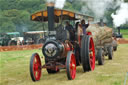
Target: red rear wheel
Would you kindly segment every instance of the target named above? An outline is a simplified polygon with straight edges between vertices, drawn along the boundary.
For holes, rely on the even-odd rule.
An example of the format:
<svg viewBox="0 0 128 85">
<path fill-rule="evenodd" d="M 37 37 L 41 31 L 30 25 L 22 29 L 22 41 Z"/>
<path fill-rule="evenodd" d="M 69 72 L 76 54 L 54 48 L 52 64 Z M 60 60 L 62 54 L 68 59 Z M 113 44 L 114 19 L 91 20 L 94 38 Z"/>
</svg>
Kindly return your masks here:
<svg viewBox="0 0 128 85">
<path fill-rule="evenodd" d="M 35 53 L 31 56 L 30 65 L 30 74 L 33 81 L 37 81 L 40 80 L 41 74 L 41 61 L 39 55 L 36 53 Z"/>
<path fill-rule="evenodd" d="M 69 51 L 67 55 L 66 64 L 67 75 L 69 80 L 71 80 L 75 79 L 76 73 L 76 63 L 75 56 L 72 51 Z"/>
<path fill-rule="evenodd" d="M 84 35 L 82 39 L 81 48 L 81 61 L 83 68 L 84 72 L 87 71 L 94 70 L 95 68 L 95 50 L 93 41 L 92 37 L 88 36 L 89 35 Z"/>
<path fill-rule="evenodd" d="M 90 62 L 91 70 L 94 70 L 95 66 L 95 50 L 93 40 L 91 36 L 90 39 L 89 50 Z"/>
</svg>

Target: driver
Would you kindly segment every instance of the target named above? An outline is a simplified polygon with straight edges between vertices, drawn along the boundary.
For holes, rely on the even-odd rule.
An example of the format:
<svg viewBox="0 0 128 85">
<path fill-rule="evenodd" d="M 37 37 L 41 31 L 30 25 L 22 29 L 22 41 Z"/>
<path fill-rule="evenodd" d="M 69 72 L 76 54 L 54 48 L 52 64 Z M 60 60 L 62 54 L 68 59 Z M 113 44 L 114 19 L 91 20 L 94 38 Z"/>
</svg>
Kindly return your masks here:
<svg viewBox="0 0 128 85">
<path fill-rule="evenodd" d="M 74 30 L 72 25 L 67 21 L 66 22 L 66 30 L 70 31 L 69 32 L 73 33 L 73 29 Z"/>
<path fill-rule="evenodd" d="M 66 28 L 65 26 L 66 30 L 68 30 L 70 34 L 70 39 L 73 40 L 74 40 L 74 37 L 75 35 L 73 26 L 67 21 L 66 22 Z"/>
</svg>

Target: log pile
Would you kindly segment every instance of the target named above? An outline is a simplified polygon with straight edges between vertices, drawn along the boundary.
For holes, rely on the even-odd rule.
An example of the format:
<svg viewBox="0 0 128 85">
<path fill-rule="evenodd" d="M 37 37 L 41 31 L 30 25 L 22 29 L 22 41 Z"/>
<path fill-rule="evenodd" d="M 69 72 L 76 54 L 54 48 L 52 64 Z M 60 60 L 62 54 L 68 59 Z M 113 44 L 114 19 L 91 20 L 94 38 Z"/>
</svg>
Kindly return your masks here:
<svg viewBox="0 0 128 85">
<path fill-rule="evenodd" d="M 102 27 L 97 24 L 89 24 L 91 25 L 87 28 L 87 32 L 92 32 L 92 35 L 95 45 L 99 45 L 97 46 L 106 44 L 108 43 L 111 43 L 112 41 L 112 28 L 110 28 L 106 26 L 104 26 Z"/>
</svg>

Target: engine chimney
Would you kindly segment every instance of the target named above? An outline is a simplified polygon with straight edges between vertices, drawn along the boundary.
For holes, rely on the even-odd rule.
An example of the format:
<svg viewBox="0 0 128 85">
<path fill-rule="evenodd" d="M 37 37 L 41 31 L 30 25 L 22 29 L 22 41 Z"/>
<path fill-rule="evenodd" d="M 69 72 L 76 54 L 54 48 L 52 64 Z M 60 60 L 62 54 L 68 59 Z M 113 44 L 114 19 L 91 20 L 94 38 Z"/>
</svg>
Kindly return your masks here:
<svg viewBox="0 0 128 85">
<path fill-rule="evenodd" d="M 119 36 L 120 34 L 120 27 L 117 27 L 118 31 Z"/>
<path fill-rule="evenodd" d="M 47 6 L 48 18 L 48 30 L 51 31 L 55 31 L 54 26 L 54 3 L 52 2 L 48 3 L 47 2 Z"/>
<path fill-rule="evenodd" d="M 100 26 L 103 27 L 104 25 L 103 19 L 100 19 Z"/>
</svg>

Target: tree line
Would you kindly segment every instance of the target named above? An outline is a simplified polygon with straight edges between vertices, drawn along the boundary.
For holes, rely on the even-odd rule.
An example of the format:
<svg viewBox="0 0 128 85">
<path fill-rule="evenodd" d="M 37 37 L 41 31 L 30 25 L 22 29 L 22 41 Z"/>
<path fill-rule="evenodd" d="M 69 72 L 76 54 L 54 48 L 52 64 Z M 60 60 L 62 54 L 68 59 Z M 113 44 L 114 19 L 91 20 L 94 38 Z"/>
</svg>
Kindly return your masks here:
<svg viewBox="0 0 128 85">
<path fill-rule="evenodd" d="M 0 0 L 0 32 L 12 32 L 16 31 L 23 32 L 28 31 L 43 30 L 42 27 L 42 23 L 34 22 L 33 23 L 30 19 L 30 16 L 31 14 L 36 12 L 37 11 L 46 9 L 46 0 Z M 77 12 L 80 12 L 81 8 L 83 4 L 83 3 L 78 0 L 67 0 L 66 5 L 65 3 L 64 9 L 66 9 Z M 112 20 L 110 16 L 109 15 L 115 10 L 110 9 L 110 11 L 106 13 L 105 14 L 105 15 L 108 20 L 108 24 L 112 25 L 111 24 Z M 128 1 L 128 0 L 125 0 L 127 1 Z"/>
</svg>

